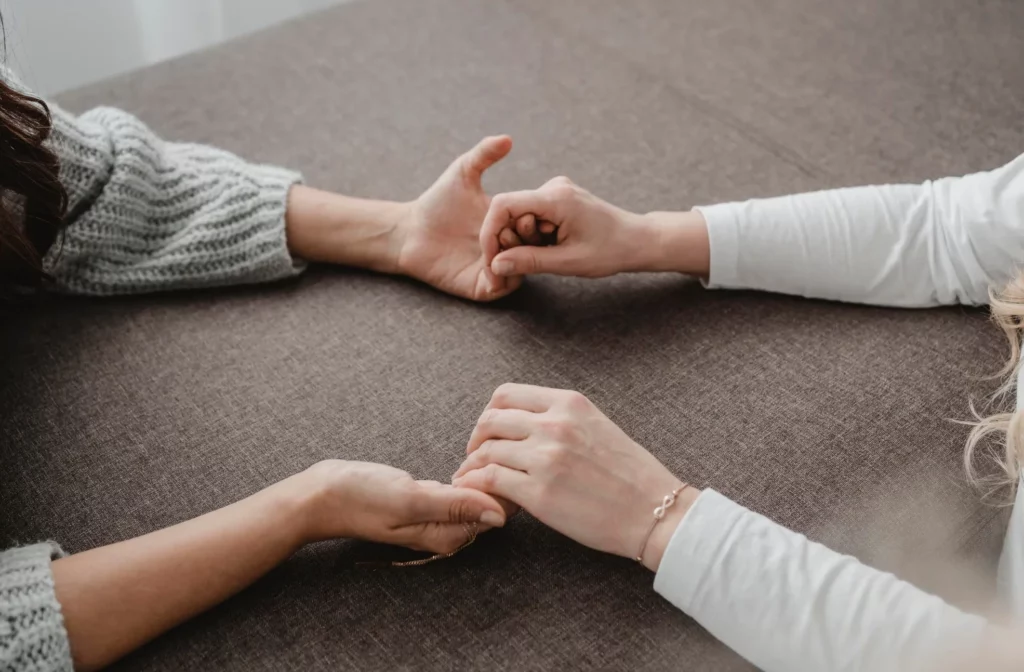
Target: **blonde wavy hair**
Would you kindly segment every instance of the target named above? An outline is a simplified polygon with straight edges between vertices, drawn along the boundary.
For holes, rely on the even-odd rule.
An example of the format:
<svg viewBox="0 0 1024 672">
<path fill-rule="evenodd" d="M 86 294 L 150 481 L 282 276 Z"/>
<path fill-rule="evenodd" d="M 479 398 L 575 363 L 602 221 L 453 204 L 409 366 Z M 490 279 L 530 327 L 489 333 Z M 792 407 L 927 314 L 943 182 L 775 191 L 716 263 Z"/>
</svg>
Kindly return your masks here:
<svg viewBox="0 0 1024 672">
<path fill-rule="evenodd" d="M 1024 464 L 1024 411 L 1003 412 L 984 417 L 979 414 L 972 403 L 971 409 L 977 421 L 968 423 L 972 428 L 966 443 L 964 455 L 964 463 L 969 480 L 975 485 L 984 486 L 994 491 L 1007 488 L 1014 494 L 1021 478 L 1021 469 Z M 1002 402 L 1015 387 L 1022 364 L 1022 337 L 1024 333 L 1024 271 L 999 291 L 990 291 L 990 308 L 992 320 L 1002 329 L 1010 345 L 1010 360 L 992 377 L 1004 380 L 993 396 L 993 402 Z M 980 476 L 977 469 L 977 457 L 991 437 L 1002 450 L 984 450 L 993 456 L 999 468 L 999 473 L 991 476 Z"/>
</svg>

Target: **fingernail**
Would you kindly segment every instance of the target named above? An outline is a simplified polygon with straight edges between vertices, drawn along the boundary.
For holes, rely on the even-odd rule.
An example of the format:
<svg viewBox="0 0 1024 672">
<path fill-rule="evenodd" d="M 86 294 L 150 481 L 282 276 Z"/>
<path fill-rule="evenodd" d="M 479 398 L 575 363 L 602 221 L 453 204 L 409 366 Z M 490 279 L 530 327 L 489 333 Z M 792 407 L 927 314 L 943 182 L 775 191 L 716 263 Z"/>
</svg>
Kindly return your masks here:
<svg viewBox="0 0 1024 672">
<path fill-rule="evenodd" d="M 493 511 L 484 511 L 480 517 L 480 522 L 491 527 L 501 527 L 504 523 L 502 516 Z"/>
<path fill-rule="evenodd" d="M 492 272 L 498 275 L 510 275 L 513 271 L 513 262 L 506 260 L 499 260 L 492 263 Z"/>
</svg>

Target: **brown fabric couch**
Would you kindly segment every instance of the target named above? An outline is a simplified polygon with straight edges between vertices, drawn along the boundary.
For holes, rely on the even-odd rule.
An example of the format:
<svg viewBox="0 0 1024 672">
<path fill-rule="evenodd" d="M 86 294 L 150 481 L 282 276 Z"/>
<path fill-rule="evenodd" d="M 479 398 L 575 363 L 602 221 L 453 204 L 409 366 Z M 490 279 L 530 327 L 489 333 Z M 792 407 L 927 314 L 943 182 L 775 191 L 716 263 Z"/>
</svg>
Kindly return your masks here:
<svg viewBox="0 0 1024 672">
<path fill-rule="evenodd" d="M 131 537 L 224 505 L 328 456 L 388 462 L 425 478 L 446 479 L 455 469 L 474 421 L 495 386 L 508 380 L 579 389 L 680 475 L 965 605 L 990 594 L 1004 516 L 965 485 L 959 456 L 966 429 L 947 420 L 968 417 L 968 396 L 992 389 L 976 378 L 999 367 L 1005 354 L 1001 337 L 981 312 L 964 309 L 897 311 L 749 293 L 713 293 L 680 276 L 627 276 L 596 282 L 539 277 L 498 305 L 475 306 L 402 279 L 337 269 L 313 269 L 299 281 L 274 286 L 100 301 L 55 299 L 0 327 L 0 542 L 56 538 L 71 552 Z M 918 180 L 997 166 L 1024 148 L 1024 4 L 946 0 L 728 0 L 561 0 L 365 0 L 64 96 L 59 101 L 76 111 L 100 104 L 124 106 L 169 138 L 217 144 L 252 159 L 300 168 L 314 185 L 366 196 L 411 198 L 482 134 L 508 131 L 516 140 L 515 152 L 487 181 L 492 191 L 531 187 L 561 173 L 630 209 L 671 209 L 706 202 L 862 183 Z M 344 541 L 308 548 L 241 595 L 146 647 L 117 669 L 358 670 L 575 669 L 730 670 L 750 667 L 651 591 L 652 577 L 633 562 L 590 552 L 523 516 L 452 560 L 417 569 L 356 570 L 352 559 L 392 551 Z"/>
</svg>

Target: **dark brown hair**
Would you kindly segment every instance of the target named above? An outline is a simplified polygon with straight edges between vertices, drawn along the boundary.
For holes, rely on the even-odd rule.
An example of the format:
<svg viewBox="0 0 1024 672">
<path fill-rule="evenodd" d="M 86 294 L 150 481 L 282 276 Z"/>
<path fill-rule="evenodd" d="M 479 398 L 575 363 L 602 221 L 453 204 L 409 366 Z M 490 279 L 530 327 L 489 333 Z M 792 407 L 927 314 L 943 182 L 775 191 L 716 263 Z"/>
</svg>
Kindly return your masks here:
<svg viewBox="0 0 1024 672">
<path fill-rule="evenodd" d="M 62 227 L 67 205 L 67 194 L 59 179 L 59 159 L 46 142 L 52 130 L 52 120 L 49 109 L 41 99 L 16 90 L 11 83 L 0 79 L 0 296 L 15 287 L 40 287 L 46 283 L 47 277 L 42 265 L 43 257 L 55 242 Z M 0 32 L 4 26 L 0 16 Z"/>
</svg>

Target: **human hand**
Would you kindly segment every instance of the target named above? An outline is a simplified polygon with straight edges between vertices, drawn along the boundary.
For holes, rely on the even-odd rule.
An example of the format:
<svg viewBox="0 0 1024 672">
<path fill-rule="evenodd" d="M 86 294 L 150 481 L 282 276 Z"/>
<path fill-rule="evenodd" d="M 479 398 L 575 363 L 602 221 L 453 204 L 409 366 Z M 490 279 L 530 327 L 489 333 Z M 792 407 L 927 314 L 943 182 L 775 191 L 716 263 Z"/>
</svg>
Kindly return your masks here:
<svg viewBox="0 0 1024 672">
<path fill-rule="evenodd" d="M 645 218 L 617 207 L 595 196 L 565 177 L 555 177 L 538 189 L 500 194 L 493 198 L 479 234 L 480 245 L 492 272 L 499 277 L 544 273 L 590 277 L 603 277 L 634 269 L 651 243 L 649 226 Z M 544 235 L 554 235 L 554 244 L 542 247 Z"/>
<path fill-rule="evenodd" d="M 467 446 L 468 456 L 453 478 L 454 486 L 473 488 L 516 503 L 550 527 L 591 548 L 635 559 L 661 499 L 680 485 L 680 481 L 651 454 L 631 439 L 584 396 L 576 392 L 508 383 L 498 388 L 478 421 Z M 642 558 L 644 565 L 656 571 L 671 535 L 699 493 L 688 487 L 654 529 Z"/>
<path fill-rule="evenodd" d="M 335 460 L 325 460 L 281 483 L 292 488 L 302 503 L 303 543 L 342 537 L 357 538 L 438 553 L 450 552 L 467 542 L 464 523 L 479 523 L 481 530 L 503 526 L 506 517 L 501 505 L 490 496 L 476 490 L 441 484 L 435 481 L 418 481 L 402 470 L 381 464 Z"/>
<path fill-rule="evenodd" d="M 400 272 L 432 285 L 448 293 L 478 301 L 489 301 L 509 294 L 520 286 L 521 278 L 511 274 L 499 278 L 491 274 L 479 245 L 480 227 L 491 203 L 491 198 L 483 189 L 481 182 L 484 171 L 508 155 L 513 143 L 508 136 L 486 137 L 451 164 L 433 185 L 411 204 L 398 229 L 400 240 L 397 266 Z"/>
</svg>

